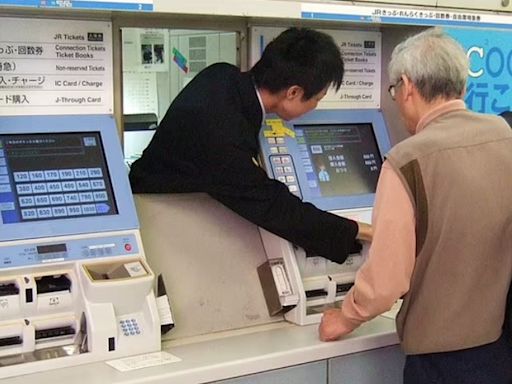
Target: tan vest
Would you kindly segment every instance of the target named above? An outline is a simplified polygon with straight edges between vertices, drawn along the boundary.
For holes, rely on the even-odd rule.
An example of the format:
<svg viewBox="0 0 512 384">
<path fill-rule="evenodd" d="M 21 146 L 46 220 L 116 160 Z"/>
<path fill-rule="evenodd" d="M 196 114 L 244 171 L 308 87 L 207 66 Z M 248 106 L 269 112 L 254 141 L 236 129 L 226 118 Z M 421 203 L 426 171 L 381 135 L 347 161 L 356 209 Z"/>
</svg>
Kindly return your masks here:
<svg viewBox="0 0 512 384">
<path fill-rule="evenodd" d="M 495 116 L 476 114 L 465 109 L 445 113 L 436 118 L 417 134 L 395 146 L 388 155 L 389 162 L 397 172 L 408 192 L 414 207 L 416 220 L 416 262 L 411 281 L 411 285 L 397 319 L 397 328 L 405 354 L 418 354 L 458 350 L 494 342 L 501 334 L 507 293 L 512 275 L 512 131 L 503 119 Z"/>
</svg>

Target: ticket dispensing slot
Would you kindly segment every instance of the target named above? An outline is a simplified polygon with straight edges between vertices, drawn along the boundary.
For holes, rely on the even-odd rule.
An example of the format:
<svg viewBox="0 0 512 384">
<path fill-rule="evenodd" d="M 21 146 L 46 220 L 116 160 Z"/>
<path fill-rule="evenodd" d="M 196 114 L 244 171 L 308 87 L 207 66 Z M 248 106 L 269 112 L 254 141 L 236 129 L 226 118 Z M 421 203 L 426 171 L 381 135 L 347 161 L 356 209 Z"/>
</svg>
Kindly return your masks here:
<svg viewBox="0 0 512 384">
<path fill-rule="evenodd" d="M 71 280 L 64 274 L 60 275 L 43 276 L 35 279 L 37 288 L 37 293 L 40 294 L 71 291 Z"/>
<path fill-rule="evenodd" d="M 1 357 L 14 354 L 21 353 L 24 340 L 23 329 L 22 323 L 18 321 L 19 322 L 13 322 L 9 324 L 6 324 L 0 327 L 0 363 L 1 361 Z"/>
<path fill-rule="evenodd" d="M 34 337 L 36 349 L 52 347 L 64 345 L 73 344 L 80 328 L 77 319 L 73 316 L 60 317 L 62 318 L 40 320 L 36 320 L 33 322 L 34 332 Z"/>
<path fill-rule="evenodd" d="M 8 281 L 6 282 L 0 282 L 0 297 L 7 296 L 18 295 L 19 293 L 19 288 L 15 282 L 13 281 Z"/>
<path fill-rule="evenodd" d="M 269 176 L 286 185 L 291 193 L 325 211 L 364 222 L 370 222 L 376 186 L 384 154 L 390 149 L 389 136 L 380 110 L 319 110 L 313 111 L 295 120 L 285 122 L 277 118 L 267 118 L 260 133 L 261 158 Z M 355 250 L 342 265 L 318 256 L 309 255 L 302 249 L 260 228 L 260 232 L 268 261 L 257 268 L 270 315 L 282 312 L 288 321 L 302 325 L 319 322 L 323 311 L 327 308 L 339 305 L 354 282 L 356 272 L 363 262 L 367 253 L 367 244 Z"/>
</svg>

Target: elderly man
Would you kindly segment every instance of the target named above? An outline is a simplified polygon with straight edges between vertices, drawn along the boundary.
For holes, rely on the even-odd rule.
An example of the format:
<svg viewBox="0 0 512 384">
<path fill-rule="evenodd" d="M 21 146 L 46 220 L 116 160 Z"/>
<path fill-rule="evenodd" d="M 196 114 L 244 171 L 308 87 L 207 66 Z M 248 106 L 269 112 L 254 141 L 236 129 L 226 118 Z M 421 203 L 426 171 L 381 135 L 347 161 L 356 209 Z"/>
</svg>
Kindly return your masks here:
<svg viewBox="0 0 512 384">
<path fill-rule="evenodd" d="M 387 156 L 378 184 L 373 218 L 374 236 L 368 260 L 358 273 L 355 284 L 340 309 L 325 311 L 319 330 L 321 340 L 335 340 L 352 331 L 362 323 L 389 309 L 396 300 L 403 296 L 404 300 L 396 321 L 402 348 L 407 356 L 404 372 L 404 384 L 443 383 L 449 384 L 482 383 L 503 384 L 512 383 L 512 347 L 502 331 L 507 293 L 512 276 L 512 131 L 503 119 L 495 116 L 479 114 L 467 110 L 463 101 L 468 66 L 466 54 L 457 43 L 438 29 L 429 29 L 404 41 L 395 48 L 389 65 L 390 95 L 396 102 L 407 129 L 413 136 L 396 145 Z"/>
</svg>

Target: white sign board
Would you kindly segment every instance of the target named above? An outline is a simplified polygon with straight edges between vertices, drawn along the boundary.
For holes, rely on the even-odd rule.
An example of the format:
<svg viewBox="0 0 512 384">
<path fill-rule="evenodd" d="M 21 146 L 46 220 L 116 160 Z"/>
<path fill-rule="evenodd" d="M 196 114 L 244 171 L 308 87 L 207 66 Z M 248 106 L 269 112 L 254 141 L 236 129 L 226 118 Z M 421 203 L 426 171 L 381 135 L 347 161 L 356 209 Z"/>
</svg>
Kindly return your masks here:
<svg viewBox="0 0 512 384">
<path fill-rule="evenodd" d="M 332 36 L 342 52 L 345 65 L 345 73 L 343 82 L 338 93 L 331 89 L 318 105 L 318 109 L 327 109 L 340 108 L 344 109 L 367 108 L 374 109 L 380 107 L 381 75 L 381 33 L 369 31 L 337 30 L 321 30 Z M 264 27 L 253 27 L 251 31 L 251 66 L 256 63 L 267 44 L 285 30 L 284 28 Z"/>
<path fill-rule="evenodd" d="M 112 56 L 111 24 L 107 22 L 70 20 L 37 19 L 0 18 L 0 115 L 7 115 L 113 114 Z"/>
</svg>

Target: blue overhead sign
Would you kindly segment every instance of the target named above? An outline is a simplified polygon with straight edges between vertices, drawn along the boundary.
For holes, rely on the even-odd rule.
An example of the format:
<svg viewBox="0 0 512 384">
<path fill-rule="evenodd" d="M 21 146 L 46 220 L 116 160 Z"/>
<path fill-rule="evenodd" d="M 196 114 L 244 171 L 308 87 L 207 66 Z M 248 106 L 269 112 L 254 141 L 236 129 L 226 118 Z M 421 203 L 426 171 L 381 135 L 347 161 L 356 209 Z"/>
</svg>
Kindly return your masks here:
<svg viewBox="0 0 512 384">
<path fill-rule="evenodd" d="M 139 1 L 121 0 L 118 1 L 114 0 L 107 1 L 103 0 L 77 1 L 79 0 L 0 0 L 0 5 L 26 7 L 49 8 L 59 8 L 82 9 L 114 10 L 145 11 L 153 11 L 153 0 L 137 0 Z"/>
<path fill-rule="evenodd" d="M 512 109 L 512 32 L 507 30 L 487 30 L 483 34 L 481 29 L 474 28 L 470 29 L 447 28 L 446 31 L 464 47 L 470 60 L 470 67 L 465 101 L 468 107 L 475 111 L 496 114 Z"/>
</svg>

